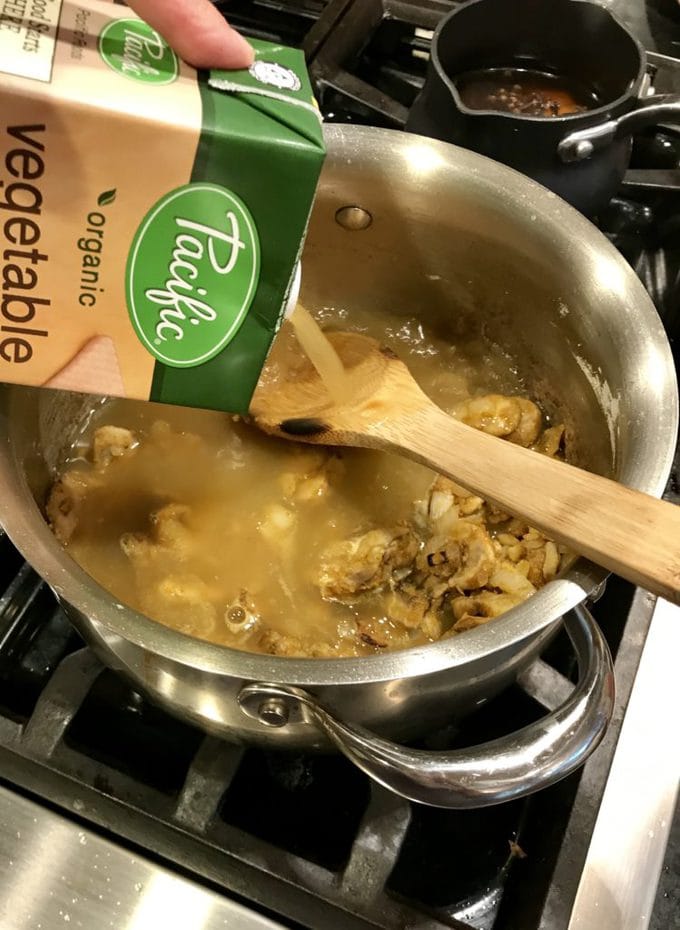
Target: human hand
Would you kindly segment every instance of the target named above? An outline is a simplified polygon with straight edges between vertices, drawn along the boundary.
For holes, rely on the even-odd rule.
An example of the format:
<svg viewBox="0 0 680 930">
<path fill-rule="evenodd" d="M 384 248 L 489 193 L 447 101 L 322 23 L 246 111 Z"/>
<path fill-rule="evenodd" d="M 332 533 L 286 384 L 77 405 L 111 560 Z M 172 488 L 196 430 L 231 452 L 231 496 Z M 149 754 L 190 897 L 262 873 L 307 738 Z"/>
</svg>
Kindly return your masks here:
<svg viewBox="0 0 680 930">
<path fill-rule="evenodd" d="M 130 7 L 165 39 L 170 46 L 189 64 L 197 68 L 240 69 L 249 67 L 253 63 L 254 53 L 252 47 L 240 34 L 230 27 L 219 12 L 209 0 L 127 0 Z"/>
</svg>

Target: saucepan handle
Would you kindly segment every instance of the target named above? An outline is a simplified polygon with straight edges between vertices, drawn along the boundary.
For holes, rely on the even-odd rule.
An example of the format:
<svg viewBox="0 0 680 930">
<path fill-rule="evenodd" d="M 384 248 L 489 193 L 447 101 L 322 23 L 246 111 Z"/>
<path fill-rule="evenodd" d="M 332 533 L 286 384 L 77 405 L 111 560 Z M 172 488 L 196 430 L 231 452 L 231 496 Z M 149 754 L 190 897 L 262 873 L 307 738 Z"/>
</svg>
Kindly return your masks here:
<svg viewBox="0 0 680 930">
<path fill-rule="evenodd" d="M 239 696 L 240 703 L 251 708 L 259 701 L 260 720 L 274 726 L 284 725 L 291 710 L 303 708 L 305 713 L 336 747 L 372 778 L 390 790 L 410 800 L 438 807 L 462 809 L 489 806 L 533 793 L 558 781 L 580 766 L 602 739 L 612 714 L 614 698 L 614 679 L 612 661 L 607 645 L 596 623 L 586 608 L 580 605 L 565 617 L 565 626 L 577 653 L 580 680 L 560 707 L 538 721 L 510 735 L 475 747 L 446 752 L 434 752 L 411 749 L 378 737 L 362 727 L 349 725 L 339 720 L 306 691 L 288 686 L 259 683 L 245 686 Z"/>
<path fill-rule="evenodd" d="M 573 132 L 563 138 L 558 147 L 558 153 L 564 162 L 583 161 L 598 151 L 605 148 L 618 139 L 628 136 L 661 122 L 680 124 L 680 95 L 654 95 L 643 100 L 639 107 L 617 118 Z"/>
</svg>

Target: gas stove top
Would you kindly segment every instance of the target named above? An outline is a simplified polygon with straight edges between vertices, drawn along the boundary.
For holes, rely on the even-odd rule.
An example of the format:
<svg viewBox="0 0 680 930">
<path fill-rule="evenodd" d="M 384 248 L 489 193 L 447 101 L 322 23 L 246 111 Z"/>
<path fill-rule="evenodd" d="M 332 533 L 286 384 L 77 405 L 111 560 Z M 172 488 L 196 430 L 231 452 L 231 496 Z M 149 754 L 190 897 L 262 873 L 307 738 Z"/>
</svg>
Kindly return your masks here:
<svg viewBox="0 0 680 930">
<path fill-rule="evenodd" d="M 669 756 L 656 756 L 651 730 L 631 732 L 635 714 L 657 712 L 664 660 L 672 676 L 672 653 L 663 650 L 658 630 L 680 629 L 663 604 L 615 578 L 593 609 L 616 659 L 617 707 L 605 741 L 581 771 L 530 798 L 479 811 L 442 811 L 410 804 L 377 787 L 341 757 L 278 754 L 232 746 L 205 735 L 152 706 L 97 661 L 73 631 L 46 586 L 0 534 L 0 864 L 0 929 L 17 930 L 68 925 L 87 928 L 214 927 L 392 928 L 502 930 L 568 930 L 635 926 L 670 930 L 679 894 L 671 855 L 662 863 L 672 804 L 667 781 L 650 782 L 667 771 Z M 326 120 L 400 128 L 423 81 L 432 29 L 454 5 L 450 0 L 230 0 L 229 20 L 244 33 L 303 47 Z M 620 192 L 598 223 L 640 275 L 665 322 L 676 352 L 680 343 L 680 133 L 666 126 L 636 141 L 634 161 Z M 573 679 L 575 660 L 567 637 L 561 635 L 512 688 L 460 724 L 430 737 L 430 749 L 486 741 L 531 722 L 559 703 Z M 680 92 L 680 10 L 672 0 L 643 3 L 613 0 L 608 5 L 649 49 L 656 90 Z M 637 900 L 618 899 L 619 923 L 607 923 L 605 901 L 592 876 L 607 876 L 606 861 L 626 839 L 615 824 L 622 815 L 637 821 L 644 834 L 628 854 L 645 864 L 629 871 Z M 644 756 L 642 775 L 652 799 L 665 794 L 666 807 L 649 815 L 642 790 L 621 799 L 630 772 Z M 676 469 L 665 496 L 680 503 Z M 642 699 L 636 682 L 649 680 Z M 650 905 L 641 918 L 635 906 Z M 661 869 L 659 893 L 652 893 Z"/>
</svg>

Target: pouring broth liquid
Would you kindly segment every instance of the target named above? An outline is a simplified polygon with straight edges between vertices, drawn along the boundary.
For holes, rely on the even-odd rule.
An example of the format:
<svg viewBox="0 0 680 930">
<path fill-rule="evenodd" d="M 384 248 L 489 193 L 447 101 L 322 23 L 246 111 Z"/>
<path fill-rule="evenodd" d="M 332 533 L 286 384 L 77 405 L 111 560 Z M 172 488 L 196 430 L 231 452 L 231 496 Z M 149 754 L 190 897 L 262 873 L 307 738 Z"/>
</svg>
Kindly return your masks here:
<svg viewBox="0 0 680 930">
<path fill-rule="evenodd" d="M 317 322 L 299 301 L 289 319 L 298 342 L 309 360 L 317 371 L 333 402 L 338 405 L 348 400 L 351 395 L 351 386 L 350 379 L 341 359 Z"/>
</svg>

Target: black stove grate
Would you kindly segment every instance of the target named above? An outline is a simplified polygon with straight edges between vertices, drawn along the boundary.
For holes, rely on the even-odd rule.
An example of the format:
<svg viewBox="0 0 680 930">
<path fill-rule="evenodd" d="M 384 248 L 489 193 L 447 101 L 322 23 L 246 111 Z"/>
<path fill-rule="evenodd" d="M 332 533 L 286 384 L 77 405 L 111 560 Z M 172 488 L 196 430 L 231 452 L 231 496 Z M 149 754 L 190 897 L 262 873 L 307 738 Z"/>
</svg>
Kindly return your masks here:
<svg viewBox="0 0 680 930">
<path fill-rule="evenodd" d="M 299 47 L 310 29 L 322 14 L 327 4 L 327 0 L 259 0 L 213 0 L 215 4 L 238 30 L 252 37 Z"/>
</svg>

